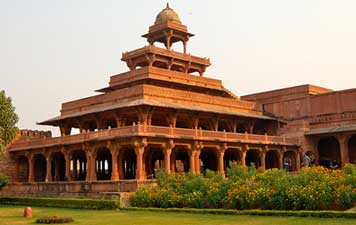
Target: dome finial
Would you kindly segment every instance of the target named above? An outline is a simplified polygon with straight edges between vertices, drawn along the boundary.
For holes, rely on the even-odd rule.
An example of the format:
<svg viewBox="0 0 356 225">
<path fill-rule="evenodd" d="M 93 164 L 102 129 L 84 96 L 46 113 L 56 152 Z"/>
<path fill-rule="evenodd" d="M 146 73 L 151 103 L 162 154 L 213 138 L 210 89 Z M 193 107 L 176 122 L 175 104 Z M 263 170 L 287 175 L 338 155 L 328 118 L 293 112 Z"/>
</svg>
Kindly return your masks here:
<svg viewBox="0 0 356 225">
<path fill-rule="evenodd" d="M 170 7 L 169 3 L 167 1 L 166 7 L 158 14 L 156 18 L 155 23 L 156 24 L 163 22 L 171 21 L 182 24 L 181 23 L 180 19 L 177 13 L 171 8 Z"/>
</svg>

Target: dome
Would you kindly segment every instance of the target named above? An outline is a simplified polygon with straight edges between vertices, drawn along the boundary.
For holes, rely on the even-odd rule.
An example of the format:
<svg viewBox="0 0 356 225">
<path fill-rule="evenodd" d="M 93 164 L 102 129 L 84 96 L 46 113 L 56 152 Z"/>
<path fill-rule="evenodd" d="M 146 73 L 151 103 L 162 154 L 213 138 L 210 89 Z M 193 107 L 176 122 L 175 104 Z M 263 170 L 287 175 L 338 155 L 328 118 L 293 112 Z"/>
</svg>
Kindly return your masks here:
<svg viewBox="0 0 356 225">
<path fill-rule="evenodd" d="M 156 24 L 164 22 L 173 21 L 179 23 L 181 23 L 180 19 L 178 15 L 174 10 L 170 8 L 168 2 L 166 8 L 161 11 L 157 16 L 155 21 L 155 25 Z"/>
</svg>

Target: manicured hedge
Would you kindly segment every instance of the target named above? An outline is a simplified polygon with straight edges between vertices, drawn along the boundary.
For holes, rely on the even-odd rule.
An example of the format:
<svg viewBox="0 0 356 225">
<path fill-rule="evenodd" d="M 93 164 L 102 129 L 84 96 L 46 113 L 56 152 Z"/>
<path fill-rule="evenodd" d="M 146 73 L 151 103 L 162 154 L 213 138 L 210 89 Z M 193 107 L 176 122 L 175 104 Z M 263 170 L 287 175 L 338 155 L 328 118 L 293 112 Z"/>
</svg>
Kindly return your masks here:
<svg viewBox="0 0 356 225">
<path fill-rule="evenodd" d="M 164 212 L 178 212 L 185 213 L 208 214 L 231 215 L 247 215 L 270 216 L 285 216 L 304 217 L 308 217 L 331 218 L 356 218 L 356 212 L 336 211 L 297 211 L 275 210 L 239 210 L 217 209 L 205 209 L 183 208 L 147 208 L 131 207 L 127 207 L 120 210 L 137 211 L 141 211 Z"/>
<path fill-rule="evenodd" d="M 119 208 L 119 201 L 115 200 L 100 200 L 84 199 L 56 198 L 52 198 L 18 197 L 0 197 L 0 204 L 18 205 L 31 206 L 54 207 L 64 208 L 83 209 L 115 209 Z"/>
<path fill-rule="evenodd" d="M 288 173 L 283 170 L 274 169 L 268 170 L 257 170 L 253 167 L 246 167 L 235 164 L 226 170 L 227 179 L 211 171 L 206 171 L 205 175 L 195 175 L 191 173 L 185 174 L 166 174 L 162 173 L 157 175 L 157 186 L 152 188 L 143 187 L 137 190 L 136 194 L 130 198 L 132 206 L 141 207 L 175 208 L 224 209 L 232 209 L 243 210 L 252 209 L 275 210 L 344 210 L 356 206 L 356 165 L 347 164 L 343 170 L 331 170 L 321 167 L 303 168 L 299 174 Z"/>
</svg>

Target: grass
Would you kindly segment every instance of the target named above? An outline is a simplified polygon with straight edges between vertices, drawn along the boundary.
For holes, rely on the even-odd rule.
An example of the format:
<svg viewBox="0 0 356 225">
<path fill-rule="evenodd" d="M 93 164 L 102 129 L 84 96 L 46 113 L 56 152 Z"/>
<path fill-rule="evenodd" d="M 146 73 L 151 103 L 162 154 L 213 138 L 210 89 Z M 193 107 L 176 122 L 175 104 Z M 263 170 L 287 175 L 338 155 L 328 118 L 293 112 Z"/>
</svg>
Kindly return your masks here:
<svg viewBox="0 0 356 225">
<path fill-rule="evenodd" d="M 196 225 L 200 224 L 209 225 L 228 225 L 232 224 L 245 225 L 302 225 L 306 224 L 321 225 L 331 225 L 356 224 L 356 220 L 354 219 L 337 218 L 285 217 L 246 216 L 226 215 L 196 214 L 183 213 L 163 212 L 135 211 L 105 210 L 95 211 L 97 210 L 87 210 L 69 209 L 55 208 L 33 207 L 33 218 L 29 219 L 23 217 L 23 207 L 19 206 L 0 205 L 0 225 L 11 225 L 34 224 L 35 219 L 39 217 L 56 215 L 66 217 L 72 217 L 75 222 L 69 224 L 102 225 L 109 225 L 113 224 L 128 225 L 137 225 L 141 224 L 150 225 L 172 225 L 176 224 L 183 225 Z"/>
</svg>

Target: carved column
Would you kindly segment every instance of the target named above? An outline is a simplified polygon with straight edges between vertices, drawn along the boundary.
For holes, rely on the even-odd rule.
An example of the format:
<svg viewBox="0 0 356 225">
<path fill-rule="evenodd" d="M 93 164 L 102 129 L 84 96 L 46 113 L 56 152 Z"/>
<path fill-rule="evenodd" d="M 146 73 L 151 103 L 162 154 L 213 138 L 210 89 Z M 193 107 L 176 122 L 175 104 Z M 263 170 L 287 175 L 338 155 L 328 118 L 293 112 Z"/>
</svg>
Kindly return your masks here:
<svg viewBox="0 0 356 225">
<path fill-rule="evenodd" d="M 248 146 L 247 145 L 243 145 L 241 149 L 241 166 L 246 166 L 246 154 L 248 150 Z"/>
<path fill-rule="evenodd" d="M 112 171 L 111 180 L 118 181 L 119 179 L 118 159 L 120 148 L 121 148 L 119 144 L 118 143 L 110 142 L 108 146 L 109 150 L 110 149 L 112 157 Z"/>
<path fill-rule="evenodd" d="M 224 155 L 225 151 L 227 148 L 226 144 L 222 144 L 218 149 L 217 153 L 218 157 L 218 172 L 223 176 L 225 176 L 224 165 Z"/>
<path fill-rule="evenodd" d="M 31 153 L 30 152 L 27 156 L 29 164 L 29 171 L 28 182 L 34 182 L 34 155 Z"/>
<path fill-rule="evenodd" d="M 95 148 L 88 146 L 86 146 L 82 148 L 85 151 L 87 159 L 88 167 L 88 169 L 86 177 L 86 181 L 95 181 L 97 180 L 96 171 L 96 152 Z"/>
<path fill-rule="evenodd" d="M 51 178 L 51 155 L 52 154 L 49 153 L 45 154 L 46 160 L 46 177 L 45 181 L 48 182 L 52 181 Z"/>
<path fill-rule="evenodd" d="M 189 156 L 190 170 L 191 172 L 195 174 L 196 173 L 195 170 L 196 172 L 195 167 L 195 151 L 194 151 L 190 149 L 188 152 Z"/>
<path fill-rule="evenodd" d="M 341 134 L 337 136 L 336 136 L 338 140 L 340 147 L 341 166 L 343 167 L 346 163 L 349 163 L 349 157 L 348 146 L 347 139 L 348 139 L 346 135 L 345 134 Z"/>
<path fill-rule="evenodd" d="M 172 139 L 168 141 L 169 142 L 163 144 L 162 146 L 164 154 L 165 160 L 165 171 L 166 173 L 170 173 L 171 171 L 170 172 L 171 163 L 170 161 L 172 150 L 174 147 L 175 146 L 173 141 Z"/>
<path fill-rule="evenodd" d="M 195 172 L 196 174 L 200 174 L 200 164 L 201 166 L 200 160 L 201 148 L 199 148 L 195 150 Z"/>
<path fill-rule="evenodd" d="M 145 179 L 144 174 L 143 153 L 144 155 L 145 148 L 147 145 L 147 140 L 144 138 L 140 138 L 142 139 L 137 139 L 133 141 L 132 145 L 134 148 L 136 153 L 137 161 L 137 165 L 136 178 L 137 180 L 141 180 Z"/>
<path fill-rule="evenodd" d="M 296 172 L 300 172 L 300 167 L 301 169 L 300 160 L 301 162 L 300 158 L 300 155 L 298 150 L 295 152 L 296 156 Z"/>
<path fill-rule="evenodd" d="M 265 170 L 266 168 L 266 151 L 265 149 L 261 149 L 260 152 L 261 167 L 261 168 Z"/>
<path fill-rule="evenodd" d="M 65 159 L 65 176 L 67 181 L 71 181 L 70 166 L 71 157 L 70 152 L 64 151 L 66 152 L 63 152 Z"/>
<path fill-rule="evenodd" d="M 284 152 L 283 150 L 279 150 L 278 152 L 277 150 L 278 156 L 278 167 L 279 169 L 283 169 L 284 162 L 283 157 L 284 159 L 283 155 L 284 157 Z"/>
</svg>

